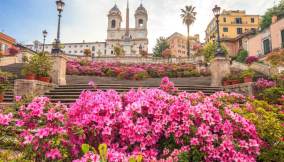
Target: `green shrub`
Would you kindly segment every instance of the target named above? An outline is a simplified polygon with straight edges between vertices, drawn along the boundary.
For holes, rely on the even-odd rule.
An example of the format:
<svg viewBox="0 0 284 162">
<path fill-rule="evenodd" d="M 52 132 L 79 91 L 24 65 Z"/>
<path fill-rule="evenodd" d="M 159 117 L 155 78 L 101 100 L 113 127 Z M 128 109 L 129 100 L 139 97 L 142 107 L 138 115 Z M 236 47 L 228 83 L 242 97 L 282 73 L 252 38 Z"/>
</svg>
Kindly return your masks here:
<svg viewBox="0 0 284 162">
<path fill-rule="evenodd" d="M 245 50 L 241 50 L 238 54 L 236 58 L 237 63 L 238 62 L 245 63 L 246 59 L 248 56 L 248 52 Z"/>
<path fill-rule="evenodd" d="M 268 161 L 277 162 L 283 161 L 284 157 L 284 143 L 282 140 L 284 133 L 284 129 L 282 125 L 284 119 L 284 115 L 280 113 L 281 109 L 281 108 L 276 107 L 272 106 L 266 102 L 262 101 L 254 100 L 247 104 L 236 109 L 234 109 L 235 112 L 241 115 L 253 123 L 256 127 L 257 131 L 262 139 L 263 140 L 265 141 L 268 146 L 268 148 L 263 148 L 259 157 L 258 156 L 259 161 L 264 161 L 264 162 Z"/>
<path fill-rule="evenodd" d="M 281 101 L 280 100 L 283 95 L 284 97 L 284 88 L 278 87 L 273 87 L 271 88 L 265 89 L 260 95 L 261 98 L 269 103 L 274 104 L 281 104 Z"/>
</svg>

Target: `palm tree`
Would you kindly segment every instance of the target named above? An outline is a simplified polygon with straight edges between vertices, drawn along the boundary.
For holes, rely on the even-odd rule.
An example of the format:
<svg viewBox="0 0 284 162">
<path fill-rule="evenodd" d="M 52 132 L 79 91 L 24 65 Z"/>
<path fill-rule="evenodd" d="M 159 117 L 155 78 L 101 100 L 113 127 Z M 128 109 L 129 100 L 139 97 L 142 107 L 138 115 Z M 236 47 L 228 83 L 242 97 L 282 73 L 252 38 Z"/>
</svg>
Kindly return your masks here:
<svg viewBox="0 0 284 162">
<path fill-rule="evenodd" d="M 191 6 L 185 6 L 185 9 L 181 9 L 182 15 L 181 13 L 181 17 L 183 21 L 183 22 L 187 27 L 187 54 L 189 58 L 190 56 L 190 42 L 189 37 L 190 29 L 190 25 L 192 25 L 196 19 L 196 17 L 195 17 L 197 13 L 198 12 L 193 11 L 195 10 L 195 7 Z"/>
</svg>

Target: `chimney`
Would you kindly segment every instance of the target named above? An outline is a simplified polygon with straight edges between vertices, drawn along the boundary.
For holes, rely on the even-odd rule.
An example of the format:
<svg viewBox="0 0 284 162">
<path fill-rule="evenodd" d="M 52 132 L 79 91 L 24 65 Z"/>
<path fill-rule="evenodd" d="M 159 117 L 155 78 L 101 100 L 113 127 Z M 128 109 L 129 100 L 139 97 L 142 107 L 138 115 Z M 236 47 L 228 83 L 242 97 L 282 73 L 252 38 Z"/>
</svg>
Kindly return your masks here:
<svg viewBox="0 0 284 162">
<path fill-rule="evenodd" d="M 278 17 L 275 15 L 273 16 L 272 17 L 272 24 L 276 23 L 278 21 Z"/>
</svg>

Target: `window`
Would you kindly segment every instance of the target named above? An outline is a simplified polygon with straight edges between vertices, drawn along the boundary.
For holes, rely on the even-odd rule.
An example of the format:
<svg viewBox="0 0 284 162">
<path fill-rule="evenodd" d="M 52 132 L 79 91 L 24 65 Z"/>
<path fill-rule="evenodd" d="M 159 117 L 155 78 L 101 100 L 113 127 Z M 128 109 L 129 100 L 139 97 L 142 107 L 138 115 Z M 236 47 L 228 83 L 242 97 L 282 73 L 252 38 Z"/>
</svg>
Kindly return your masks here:
<svg viewBox="0 0 284 162">
<path fill-rule="evenodd" d="M 89 47 L 87 44 L 86 47 Z"/>
<path fill-rule="evenodd" d="M 77 45 L 73 46 L 76 48 L 77 48 Z"/>
<path fill-rule="evenodd" d="M 281 33 L 282 44 L 282 48 L 284 48 L 284 30 L 282 30 Z"/>
<path fill-rule="evenodd" d="M 255 19 L 253 18 L 251 18 L 251 23 L 254 23 L 255 21 Z"/>
<path fill-rule="evenodd" d="M 74 53 L 77 53 L 77 51 L 74 51 Z"/>
<path fill-rule="evenodd" d="M 224 22 L 226 22 L 226 18 L 224 16 L 223 21 Z"/>
<path fill-rule="evenodd" d="M 138 21 L 139 27 L 143 27 L 144 24 L 143 19 L 139 19 Z"/>
<path fill-rule="evenodd" d="M 113 20 L 111 22 L 111 28 L 115 28 L 116 26 L 116 22 L 117 21 Z"/>
<path fill-rule="evenodd" d="M 83 46 L 84 45 L 80 45 L 81 49 Z"/>
<path fill-rule="evenodd" d="M 242 28 L 237 28 L 237 34 L 242 34 Z"/>
<path fill-rule="evenodd" d="M 237 24 L 242 24 L 242 18 L 237 18 L 235 19 L 236 23 Z"/>
<path fill-rule="evenodd" d="M 81 53 L 83 53 L 82 49 L 80 52 Z"/>
<path fill-rule="evenodd" d="M 264 41 L 263 39 L 263 48 L 264 54 L 267 54 L 271 52 L 270 44 L 270 40 L 269 39 L 265 39 Z"/>
<path fill-rule="evenodd" d="M 92 51 L 95 51 L 95 46 L 92 46 Z"/>
<path fill-rule="evenodd" d="M 228 32 L 228 28 L 227 27 L 223 27 L 223 32 Z"/>
</svg>

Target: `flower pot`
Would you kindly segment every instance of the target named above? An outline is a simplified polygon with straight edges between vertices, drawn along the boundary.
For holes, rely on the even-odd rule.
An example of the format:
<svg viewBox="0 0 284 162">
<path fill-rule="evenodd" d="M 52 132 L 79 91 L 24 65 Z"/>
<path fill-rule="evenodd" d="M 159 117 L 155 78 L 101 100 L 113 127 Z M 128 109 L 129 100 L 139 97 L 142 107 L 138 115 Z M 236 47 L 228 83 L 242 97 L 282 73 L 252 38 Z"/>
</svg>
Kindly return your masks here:
<svg viewBox="0 0 284 162">
<path fill-rule="evenodd" d="M 226 81 L 223 81 L 223 86 L 227 86 L 231 84 L 230 83 L 228 80 L 224 80 Z"/>
<path fill-rule="evenodd" d="M 27 74 L 25 77 L 25 79 L 30 80 L 35 80 L 36 79 L 36 75 L 34 74 Z"/>
<path fill-rule="evenodd" d="M 252 77 L 244 77 L 244 83 L 246 83 L 253 82 L 253 81 Z"/>
<path fill-rule="evenodd" d="M 0 103 L 4 101 L 4 95 L 2 94 L 0 94 Z"/>
<path fill-rule="evenodd" d="M 48 77 L 43 77 L 39 76 L 38 79 L 40 81 L 49 83 L 50 82 L 50 78 Z"/>
<path fill-rule="evenodd" d="M 232 85 L 241 83 L 238 81 L 240 80 L 232 80 L 230 81 Z"/>
</svg>

